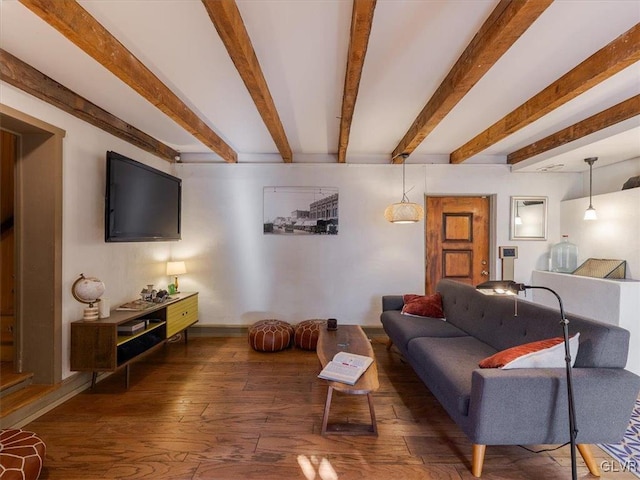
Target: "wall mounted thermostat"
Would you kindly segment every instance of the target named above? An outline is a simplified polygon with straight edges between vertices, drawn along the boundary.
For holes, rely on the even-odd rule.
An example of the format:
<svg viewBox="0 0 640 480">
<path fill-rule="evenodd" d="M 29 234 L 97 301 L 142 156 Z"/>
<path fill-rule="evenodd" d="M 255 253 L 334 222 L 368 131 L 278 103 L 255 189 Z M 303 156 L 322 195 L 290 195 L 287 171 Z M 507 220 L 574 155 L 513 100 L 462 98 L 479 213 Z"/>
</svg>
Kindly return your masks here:
<svg viewBox="0 0 640 480">
<path fill-rule="evenodd" d="M 514 279 L 514 261 L 518 256 L 518 250 L 516 246 L 499 246 L 499 256 L 502 260 L 502 280 L 507 281 L 511 280 L 512 282 Z"/>
<path fill-rule="evenodd" d="M 499 249 L 499 258 L 503 259 L 507 258 L 511 258 L 515 259 L 518 258 L 518 248 L 514 246 L 500 246 Z"/>
</svg>

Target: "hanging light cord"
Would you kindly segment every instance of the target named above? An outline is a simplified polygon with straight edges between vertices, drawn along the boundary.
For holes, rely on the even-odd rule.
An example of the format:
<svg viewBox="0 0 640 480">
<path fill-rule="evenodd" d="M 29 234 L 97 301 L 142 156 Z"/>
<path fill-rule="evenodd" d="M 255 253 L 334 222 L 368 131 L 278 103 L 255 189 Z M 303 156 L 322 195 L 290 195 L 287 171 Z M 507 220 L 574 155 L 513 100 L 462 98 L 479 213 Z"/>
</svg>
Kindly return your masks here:
<svg viewBox="0 0 640 480">
<path fill-rule="evenodd" d="M 406 161 L 403 161 L 402 167 L 403 181 L 403 189 L 402 187 L 403 194 L 402 198 L 401 203 L 407 203 L 410 201 L 409 200 L 406 194 L 405 185 L 405 167 Z"/>
<path fill-rule="evenodd" d="M 590 163 L 589 161 L 590 173 L 590 177 L 589 175 L 590 180 L 589 191 L 590 196 L 589 198 L 590 202 L 589 204 L 589 208 L 593 208 L 592 203 L 592 173 L 593 161 L 591 161 Z"/>
<path fill-rule="evenodd" d="M 409 154 L 404 153 L 399 155 L 403 158 L 402 167 L 403 186 L 402 189 L 403 193 L 401 202 L 399 203 L 411 203 L 407 195 L 408 192 L 406 191 L 405 182 L 405 170 L 406 160 L 409 155 Z M 413 187 L 408 191 L 410 192 L 414 187 Z"/>
</svg>

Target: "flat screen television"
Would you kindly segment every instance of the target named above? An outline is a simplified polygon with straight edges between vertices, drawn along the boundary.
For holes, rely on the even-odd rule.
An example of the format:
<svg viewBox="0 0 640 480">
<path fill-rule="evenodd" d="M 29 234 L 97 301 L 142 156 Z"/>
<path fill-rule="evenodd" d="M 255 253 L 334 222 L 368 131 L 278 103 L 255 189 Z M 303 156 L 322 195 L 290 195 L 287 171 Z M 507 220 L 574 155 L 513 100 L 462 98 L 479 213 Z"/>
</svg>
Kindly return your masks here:
<svg viewBox="0 0 640 480">
<path fill-rule="evenodd" d="M 105 242 L 140 242 L 181 240 L 181 179 L 109 150 L 106 156 L 105 236 Z"/>
</svg>

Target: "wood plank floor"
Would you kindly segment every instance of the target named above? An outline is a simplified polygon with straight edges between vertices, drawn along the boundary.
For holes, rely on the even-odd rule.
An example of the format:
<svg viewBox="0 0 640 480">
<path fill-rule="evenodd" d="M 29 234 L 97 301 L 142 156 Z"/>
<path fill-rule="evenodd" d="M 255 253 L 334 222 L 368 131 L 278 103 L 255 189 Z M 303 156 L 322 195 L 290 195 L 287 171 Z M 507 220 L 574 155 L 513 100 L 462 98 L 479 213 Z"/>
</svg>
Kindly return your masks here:
<svg viewBox="0 0 640 480">
<path fill-rule="evenodd" d="M 374 397 L 379 431 L 379 437 L 325 437 L 319 436 L 327 383 L 316 378 L 320 365 L 314 352 L 305 352 L 294 349 L 272 354 L 257 353 L 250 349 L 245 338 L 190 338 L 189 344 L 173 343 L 132 366 L 130 389 L 124 389 L 124 372 L 119 372 L 97 384 L 94 391 L 85 391 L 23 428 L 37 432 L 47 444 L 47 455 L 41 479 L 87 480 L 100 479 L 201 479 L 214 480 L 254 479 L 351 480 L 470 479 L 471 444 L 396 352 L 388 353 L 384 347 L 385 338 L 373 339 L 381 385 Z M 532 453 L 516 446 L 487 448 L 483 479 L 570 479 L 570 461 L 567 447 L 551 453 Z M 366 422 L 369 418 L 366 396 L 334 396 L 331 421 Z M 620 472 L 603 473 L 602 479 L 635 479 L 630 473 Z M 594 446 L 597 461 L 612 461 L 608 455 Z M 592 478 L 580 458 L 579 478 Z"/>
</svg>

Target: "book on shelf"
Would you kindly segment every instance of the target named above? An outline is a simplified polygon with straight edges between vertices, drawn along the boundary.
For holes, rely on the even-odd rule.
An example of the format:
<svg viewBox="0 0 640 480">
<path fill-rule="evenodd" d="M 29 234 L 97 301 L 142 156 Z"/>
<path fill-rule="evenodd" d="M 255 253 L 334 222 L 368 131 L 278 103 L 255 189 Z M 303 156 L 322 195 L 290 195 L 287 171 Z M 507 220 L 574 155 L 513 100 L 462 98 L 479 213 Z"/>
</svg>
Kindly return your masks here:
<svg viewBox="0 0 640 480">
<path fill-rule="evenodd" d="M 144 319 L 136 319 L 118 325 L 117 328 L 118 333 L 126 334 L 130 335 L 136 333 L 141 330 L 143 330 L 146 326 L 148 322 Z"/>
<path fill-rule="evenodd" d="M 345 352 L 338 352 L 328 364 L 323 368 L 318 377 L 323 379 L 345 383 L 353 386 L 373 362 L 371 357 Z"/>
<path fill-rule="evenodd" d="M 152 307 L 156 305 L 152 302 L 145 301 L 141 299 L 137 299 L 123 304 L 116 308 L 117 311 L 141 311 Z"/>
</svg>

